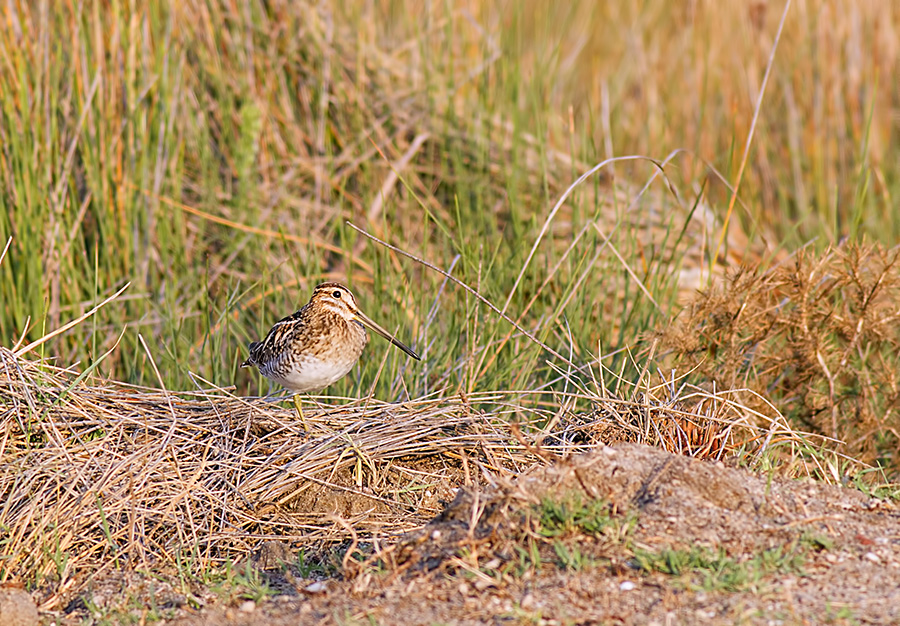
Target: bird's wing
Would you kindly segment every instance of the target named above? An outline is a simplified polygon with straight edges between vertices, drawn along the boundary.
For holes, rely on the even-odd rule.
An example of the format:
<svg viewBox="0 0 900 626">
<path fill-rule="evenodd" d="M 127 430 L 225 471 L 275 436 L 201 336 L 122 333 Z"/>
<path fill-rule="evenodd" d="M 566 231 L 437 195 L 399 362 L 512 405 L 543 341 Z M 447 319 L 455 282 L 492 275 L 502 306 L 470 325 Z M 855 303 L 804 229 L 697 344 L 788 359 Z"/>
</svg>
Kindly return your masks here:
<svg viewBox="0 0 900 626">
<path fill-rule="evenodd" d="M 297 330 L 305 324 L 303 308 L 280 320 L 273 325 L 262 342 L 255 342 L 250 344 L 250 360 L 256 363 L 266 363 L 271 355 L 281 352 L 287 344 L 291 342 Z"/>
</svg>

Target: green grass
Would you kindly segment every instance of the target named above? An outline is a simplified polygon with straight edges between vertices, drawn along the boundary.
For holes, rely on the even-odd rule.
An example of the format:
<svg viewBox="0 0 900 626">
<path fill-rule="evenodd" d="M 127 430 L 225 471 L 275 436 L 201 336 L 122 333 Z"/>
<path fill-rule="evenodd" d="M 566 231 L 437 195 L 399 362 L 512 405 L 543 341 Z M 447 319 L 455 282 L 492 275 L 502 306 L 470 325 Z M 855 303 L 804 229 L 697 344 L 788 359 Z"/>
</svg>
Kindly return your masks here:
<svg viewBox="0 0 900 626">
<path fill-rule="evenodd" d="M 553 549 L 558 560 L 558 564 L 561 569 L 573 571 L 580 571 L 588 568 L 595 564 L 595 560 L 588 555 L 576 544 L 569 544 L 558 540 L 553 543 Z"/>
<path fill-rule="evenodd" d="M 84 594 L 81 598 L 85 608 L 90 617 L 86 617 L 83 623 L 95 624 L 99 626 L 114 626 L 135 624 L 158 623 L 175 617 L 175 608 L 162 608 L 158 606 L 152 593 L 148 598 L 138 598 L 125 591 L 122 597 L 116 598 L 111 602 L 111 606 L 99 606 L 90 593 Z"/>
<path fill-rule="evenodd" d="M 734 592 L 745 591 L 760 592 L 767 583 L 767 577 L 773 574 L 793 573 L 799 575 L 804 575 L 802 567 L 805 560 L 805 551 L 794 546 L 777 547 L 750 554 L 749 558 L 738 558 L 727 555 L 724 549 L 713 550 L 699 546 L 683 549 L 667 548 L 657 551 L 635 549 L 632 561 L 633 566 L 645 572 L 658 572 L 672 577 L 687 589 L 698 591 L 719 591 Z"/>
<path fill-rule="evenodd" d="M 257 568 L 250 566 L 235 568 L 230 566 L 225 569 L 224 575 L 212 589 L 229 604 L 238 599 L 259 602 L 278 594 L 278 591 L 272 587 L 262 572 Z"/>
<path fill-rule="evenodd" d="M 360 240 L 343 222 L 348 219 L 446 268 L 460 254 L 456 274 L 498 304 L 513 292 L 508 311 L 556 348 L 569 344 L 563 328 L 567 319 L 577 353 L 632 342 L 669 313 L 650 306 L 607 253 L 590 263 L 603 238 L 591 228 L 543 288 L 570 235 L 550 234 L 513 294 L 514 282 L 552 204 L 582 167 L 605 158 L 604 144 L 619 153 L 660 157 L 680 147 L 695 153 L 674 163 L 668 174 L 683 194 L 704 175 L 704 159 L 728 176 L 751 113 L 739 59 L 764 59 L 749 25 L 734 29 L 726 8 L 691 17 L 657 0 L 636 9 L 576 4 L 564 10 L 533 3 L 478 7 L 475 19 L 485 31 L 442 4 L 420 14 L 390 2 L 372 9 L 327 7 L 325 13 L 299 2 L 275 10 L 251 1 L 238 13 L 211 1 L 190 9 L 155 3 L 111 4 L 108 10 L 92 2 L 43 13 L 27 6 L 4 36 L 0 128 L 6 146 L 0 164 L 0 238 L 14 241 L 0 272 L 0 335 L 9 346 L 30 322 L 28 340 L 56 327 L 130 280 L 133 287 L 92 321 L 49 343 L 43 353 L 88 366 L 129 326 L 121 345 L 99 371 L 120 379 L 158 386 L 149 361 L 156 361 L 167 387 L 192 387 L 190 372 L 243 391 L 258 391 L 264 383 L 236 370 L 247 341 L 305 301 L 314 282 L 336 270 L 350 282 L 371 314 L 426 349 L 430 373 L 407 372 L 406 383 L 411 392 L 426 392 L 434 379 L 470 390 L 531 383 L 543 369 L 541 351 L 516 338 L 488 360 L 481 351 L 504 336 L 509 327 L 453 288 L 434 300 L 441 277 Z M 812 89 L 798 89 L 796 77 L 815 75 L 813 31 L 798 10 L 791 15 L 755 142 L 755 156 L 741 194 L 748 225 L 766 221 L 765 206 L 803 218 L 798 230 L 782 223 L 775 236 L 798 240 L 847 234 L 841 224 L 893 241 L 884 196 L 897 188 L 897 172 L 871 163 L 896 161 L 896 146 L 882 144 L 886 112 L 879 106 L 893 87 L 867 63 L 854 75 L 839 59 Z M 371 142 L 392 161 L 403 152 L 410 117 L 433 136 L 402 175 L 422 204 L 400 189 L 389 194 L 380 215 L 365 219 L 389 169 Z M 641 257 L 629 234 L 621 231 L 611 242 L 630 259 L 650 290 L 665 303 L 675 257 Z M 861 80 L 862 97 L 817 117 L 814 93 Z M 587 182 L 564 213 L 573 233 L 601 214 Z M 334 388 L 338 394 L 368 389 L 381 362 L 382 345 L 355 376 Z M 392 355 L 376 389 L 395 396 L 401 360 Z M 640 185 L 653 167 L 617 165 L 624 184 Z M 610 92 L 609 137 L 603 135 L 601 87 Z M 806 129 L 784 113 L 789 96 L 801 122 L 812 118 L 823 127 Z M 836 143 L 820 146 L 811 131 L 835 130 Z M 611 280 L 623 287 L 609 307 L 603 285 Z M 740 47 L 733 56 L 708 54 L 726 41 Z M 486 121 L 495 115 L 518 131 L 510 136 Z M 859 9 L 864 29 L 879 19 L 878 11 Z M 219 223 L 179 208 L 182 204 L 220 219 Z M 794 133 L 810 143 L 785 150 Z M 365 46 L 395 55 L 379 61 Z M 674 201 L 662 193 L 643 206 Z M 435 305 L 438 313 L 429 325 L 423 317 Z M 561 167 L 554 150 L 573 159 Z M 499 154 L 496 142 L 508 142 L 509 151 Z M 682 224 L 670 224 L 673 241 Z M 714 184 L 709 197 L 723 198 Z"/>
<path fill-rule="evenodd" d="M 537 522 L 540 536 L 550 538 L 556 538 L 576 533 L 592 536 L 606 536 L 621 539 L 628 535 L 637 521 L 631 514 L 625 517 L 613 515 L 610 504 L 600 499 L 584 499 L 579 493 L 569 493 L 557 498 L 545 498 L 537 509 Z"/>
<path fill-rule="evenodd" d="M 614 514 L 609 503 L 601 499 L 585 498 L 579 493 L 573 492 L 543 498 L 540 504 L 532 507 L 526 514 L 529 520 L 528 527 L 534 529 L 514 545 L 516 555 L 503 570 L 520 577 L 530 571 L 540 571 L 545 562 L 554 562 L 561 570 L 580 571 L 609 561 L 609 554 L 597 555 L 594 542 L 600 542 L 604 546 L 628 548 L 631 534 L 637 522 L 637 516 L 632 511 L 623 516 Z M 589 542 L 583 543 L 586 537 Z"/>
</svg>

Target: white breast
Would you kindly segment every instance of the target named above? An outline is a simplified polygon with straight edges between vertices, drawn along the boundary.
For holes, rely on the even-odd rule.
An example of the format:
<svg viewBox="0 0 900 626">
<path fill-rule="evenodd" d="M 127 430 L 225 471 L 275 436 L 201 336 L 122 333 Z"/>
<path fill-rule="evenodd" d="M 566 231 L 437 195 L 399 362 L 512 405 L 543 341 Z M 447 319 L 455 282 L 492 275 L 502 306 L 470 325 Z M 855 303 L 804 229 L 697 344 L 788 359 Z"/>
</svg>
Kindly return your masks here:
<svg viewBox="0 0 900 626">
<path fill-rule="evenodd" d="M 304 392 L 317 392 L 332 384 L 347 375 L 357 360 L 348 360 L 326 361 L 310 356 L 306 356 L 287 372 L 273 372 L 269 377 L 275 382 L 293 391 Z"/>
</svg>

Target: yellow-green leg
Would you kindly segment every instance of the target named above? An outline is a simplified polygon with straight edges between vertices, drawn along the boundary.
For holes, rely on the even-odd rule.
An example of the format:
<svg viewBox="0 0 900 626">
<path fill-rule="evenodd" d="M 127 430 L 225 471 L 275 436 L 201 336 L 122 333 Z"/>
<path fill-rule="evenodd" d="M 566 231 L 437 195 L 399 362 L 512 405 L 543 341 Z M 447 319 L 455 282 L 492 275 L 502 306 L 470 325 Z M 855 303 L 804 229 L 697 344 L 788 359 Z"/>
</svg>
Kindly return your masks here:
<svg viewBox="0 0 900 626">
<path fill-rule="evenodd" d="M 309 432 L 309 429 L 306 423 L 301 404 L 301 399 L 300 394 L 294 394 L 293 398 L 295 406 L 298 412 L 299 417 L 305 431 Z"/>
</svg>

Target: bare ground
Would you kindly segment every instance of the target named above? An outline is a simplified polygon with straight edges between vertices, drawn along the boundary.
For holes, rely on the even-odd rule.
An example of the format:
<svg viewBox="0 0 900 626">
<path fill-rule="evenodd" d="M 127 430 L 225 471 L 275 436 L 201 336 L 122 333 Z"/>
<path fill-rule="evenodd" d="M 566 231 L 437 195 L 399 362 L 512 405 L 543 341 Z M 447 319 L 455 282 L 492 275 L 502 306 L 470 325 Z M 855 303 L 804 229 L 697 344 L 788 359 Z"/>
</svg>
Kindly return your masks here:
<svg viewBox="0 0 900 626">
<path fill-rule="evenodd" d="M 279 563 L 293 559 L 289 547 L 276 541 L 265 545 L 253 561 L 277 594 L 257 602 L 243 598 L 224 600 L 198 592 L 190 603 L 167 584 L 136 576 L 111 575 L 93 583 L 94 601 L 121 591 L 156 596 L 157 606 L 165 607 L 166 623 L 184 626 L 382 623 L 387 624 L 480 624 L 484 623 L 603 624 L 745 624 L 900 624 L 900 511 L 895 504 L 871 498 L 854 489 L 753 474 L 745 470 L 676 455 L 643 445 L 623 444 L 540 466 L 514 479 L 497 478 L 489 488 L 460 490 L 453 502 L 423 528 L 379 545 L 360 548 L 364 562 L 345 560 L 339 575 L 303 579 L 296 568 Z M 570 501 L 573 496 L 580 504 L 601 503 L 607 525 L 594 533 L 582 522 L 552 536 L 541 532 L 539 514 L 546 501 Z M 665 573 L 665 559 L 646 567 L 646 555 L 670 554 L 672 562 L 693 550 L 696 555 L 718 555 L 708 562 L 692 561 L 678 573 Z M 82 621 L 87 611 L 77 605 L 61 621 Z M 137 620 L 148 611 L 137 608 L 131 613 Z M 580 559 L 562 559 L 559 554 L 579 554 Z"/>
</svg>

